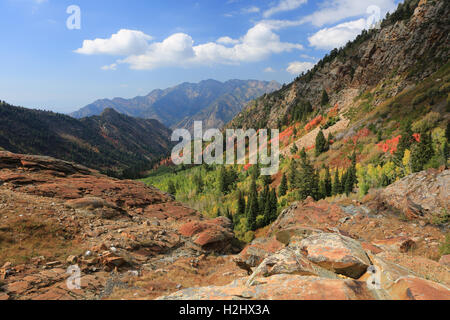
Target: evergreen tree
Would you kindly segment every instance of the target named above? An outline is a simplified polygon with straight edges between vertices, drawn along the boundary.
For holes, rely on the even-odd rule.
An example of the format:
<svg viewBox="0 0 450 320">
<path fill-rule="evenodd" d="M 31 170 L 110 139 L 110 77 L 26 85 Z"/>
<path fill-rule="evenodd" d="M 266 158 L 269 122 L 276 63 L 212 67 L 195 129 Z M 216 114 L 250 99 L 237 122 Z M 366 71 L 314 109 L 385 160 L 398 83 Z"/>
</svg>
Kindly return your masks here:
<svg viewBox="0 0 450 320">
<path fill-rule="evenodd" d="M 394 154 L 395 158 L 399 161 L 402 161 L 404 154 L 406 149 L 411 149 L 412 142 L 413 144 L 412 137 L 413 133 L 411 127 L 411 121 L 408 121 L 405 125 L 401 133 L 401 137 L 398 144 L 396 152 Z"/>
<path fill-rule="evenodd" d="M 318 199 L 322 199 L 326 198 L 326 193 L 325 180 L 320 179 L 319 184 Z"/>
<path fill-rule="evenodd" d="M 283 173 L 282 179 L 279 187 L 279 191 L 278 192 L 280 197 L 285 196 L 287 193 L 288 188 L 287 183 L 287 178 L 285 173 Z"/>
<path fill-rule="evenodd" d="M 301 159 L 299 174 L 297 179 L 297 183 L 299 188 L 298 192 L 300 200 L 303 200 L 310 196 L 316 199 L 318 198 L 319 186 L 319 180 L 318 176 L 306 155 L 305 157 Z"/>
<path fill-rule="evenodd" d="M 445 133 L 447 141 L 450 143 L 450 121 L 448 122 L 447 123 L 446 129 Z"/>
<path fill-rule="evenodd" d="M 238 195 L 238 206 L 236 214 L 238 216 L 244 216 L 246 212 L 246 202 L 244 197 L 243 196 L 241 190 Z"/>
<path fill-rule="evenodd" d="M 318 156 L 322 153 L 328 151 L 329 146 L 327 141 L 322 131 L 321 129 L 316 137 L 316 141 L 315 152 L 316 156 Z"/>
<path fill-rule="evenodd" d="M 420 143 L 414 145 L 411 151 L 411 168 L 412 172 L 416 172 L 423 171 L 424 167 L 433 156 L 434 154 L 434 150 L 433 148 L 431 134 L 422 134 Z"/>
<path fill-rule="evenodd" d="M 174 184 L 172 180 L 171 179 L 168 183 L 168 188 L 167 193 L 168 193 L 175 196 L 176 194 L 176 189 Z"/>
<path fill-rule="evenodd" d="M 265 186 L 269 186 L 272 182 L 272 177 L 269 175 L 264 175 L 262 179 L 263 181 L 263 185 Z"/>
<path fill-rule="evenodd" d="M 220 169 L 219 174 L 219 190 L 221 194 L 226 194 L 228 191 L 227 176 L 226 169 L 223 165 Z"/>
<path fill-rule="evenodd" d="M 257 227 L 256 223 L 256 219 L 258 215 L 259 211 L 258 200 L 258 196 L 256 184 L 256 180 L 252 178 L 252 181 L 250 189 L 250 193 L 248 202 L 247 215 L 247 219 L 248 229 L 252 231 L 255 231 Z"/>
<path fill-rule="evenodd" d="M 349 194 L 353 192 L 353 180 L 352 176 L 351 167 L 347 172 L 345 181 L 344 190 L 346 195 L 349 196 Z"/>
<path fill-rule="evenodd" d="M 328 104 L 329 102 L 329 97 L 326 91 L 327 90 L 323 90 L 321 100 L 321 106 L 324 106 Z"/>
<path fill-rule="evenodd" d="M 332 183 L 331 176 L 330 172 L 329 167 L 326 167 L 325 172 L 325 197 L 330 197 L 332 194 Z"/>
<path fill-rule="evenodd" d="M 289 168 L 289 187 L 291 190 L 296 188 L 296 184 L 297 178 L 296 180 L 297 172 L 297 163 L 295 159 L 291 159 L 291 162 Z"/>
<path fill-rule="evenodd" d="M 341 194 L 341 184 L 339 176 L 339 171 L 336 167 L 335 174 L 332 186 L 332 195 L 335 196 Z"/>
</svg>

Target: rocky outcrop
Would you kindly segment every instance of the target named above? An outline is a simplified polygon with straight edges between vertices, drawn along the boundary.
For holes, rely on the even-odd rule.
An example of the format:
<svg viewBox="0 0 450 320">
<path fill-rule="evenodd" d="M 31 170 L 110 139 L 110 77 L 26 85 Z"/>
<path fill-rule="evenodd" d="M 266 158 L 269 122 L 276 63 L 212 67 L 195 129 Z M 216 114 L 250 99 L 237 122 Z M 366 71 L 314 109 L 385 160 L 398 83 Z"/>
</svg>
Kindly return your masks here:
<svg viewBox="0 0 450 320">
<path fill-rule="evenodd" d="M 0 240 L 2 244 L 0 255 L 0 291 L 4 299 L 92 299 L 111 294 L 107 281 L 124 285 L 122 278 L 138 275 L 147 270 L 157 270 L 171 261 L 190 258 L 195 267 L 197 257 L 214 252 L 228 253 L 234 250 L 232 244 L 234 237 L 230 221 L 224 217 L 208 221 L 197 212 L 175 201 L 168 195 L 154 188 L 135 181 L 114 179 L 78 165 L 47 157 L 22 155 L 0 152 Z M 74 265 L 79 268 L 83 290 L 69 290 L 65 282 L 70 275 L 66 273 L 66 269 Z M 33 259 L 18 260 L 17 243 L 26 248 L 32 248 L 32 252 L 19 251 L 22 256 L 32 255 Z M 112 280 L 111 271 L 116 275 Z"/>
<path fill-rule="evenodd" d="M 220 217 L 213 220 L 205 221 L 198 221 L 186 223 L 180 227 L 179 232 L 184 236 L 191 237 L 193 243 L 206 250 L 225 251 L 230 249 L 231 245 L 231 241 L 234 237 L 231 221 L 228 218 Z"/>
<path fill-rule="evenodd" d="M 368 267 L 371 263 L 360 243 L 350 238 L 337 234 L 330 234 L 325 233 L 309 237 L 301 241 L 299 245 L 301 250 L 307 259 L 326 269 L 333 271 L 338 274 L 342 274 L 351 278 L 358 279 L 361 275 L 365 273 Z"/>
<path fill-rule="evenodd" d="M 450 212 L 450 183 L 450 170 L 440 171 L 431 169 L 410 175 L 398 181 L 384 189 L 379 194 L 382 201 L 387 204 L 403 212 L 405 216 L 411 219 L 423 217 L 425 216 L 429 218 L 437 214 L 441 214 L 445 211 Z"/>
<path fill-rule="evenodd" d="M 218 287 L 193 288 L 180 291 L 171 295 L 158 298 L 161 300 L 373 300 L 374 296 L 367 287 L 366 283 L 353 280 L 338 280 L 296 275 L 286 275 L 277 275 L 267 278 L 258 278 L 254 281 L 259 284 L 249 287 L 245 286 L 245 279 L 238 280 L 226 286 Z"/>
</svg>

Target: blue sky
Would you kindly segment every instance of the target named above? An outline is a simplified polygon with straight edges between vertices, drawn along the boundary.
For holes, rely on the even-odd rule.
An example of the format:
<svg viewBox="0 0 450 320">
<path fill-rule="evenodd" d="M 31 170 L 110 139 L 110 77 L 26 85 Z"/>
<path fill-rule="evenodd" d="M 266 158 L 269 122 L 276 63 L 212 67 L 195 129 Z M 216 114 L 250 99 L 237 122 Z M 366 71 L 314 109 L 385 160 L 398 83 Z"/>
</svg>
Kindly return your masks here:
<svg viewBox="0 0 450 320">
<path fill-rule="evenodd" d="M 398 0 L 222 0 L 114 0 L 0 0 L 0 38 L 3 44 L 0 53 L 0 99 L 16 105 L 70 113 L 97 99 L 119 97 L 128 98 L 149 93 L 152 89 L 165 88 L 184 82 L 196 82 L 210 78 L 222 81 L 237 79 L 277 80 L 281 83 L 288 83 L 300 73 L 312 67 L 324 54 L 354 38 L 364 28 L 396 7 Z M 80 7 L 81 29 L 68 29 L 66 22 L 70 15 L 66 11 L 71 4 Z"/>
</svg>

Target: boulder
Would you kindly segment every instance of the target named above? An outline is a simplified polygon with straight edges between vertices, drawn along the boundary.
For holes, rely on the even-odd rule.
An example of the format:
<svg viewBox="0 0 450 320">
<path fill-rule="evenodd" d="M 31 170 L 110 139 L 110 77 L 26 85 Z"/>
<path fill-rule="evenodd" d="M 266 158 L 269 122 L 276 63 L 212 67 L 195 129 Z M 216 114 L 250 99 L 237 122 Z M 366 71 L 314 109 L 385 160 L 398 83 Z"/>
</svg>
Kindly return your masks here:
<svg viewBox="0 0 450 320">
<path fill-rule="evenodd" d="M 223 251 L 229 249 L 231 246 L 231 242 L 234 238 L 234 234 L 231 228 L 232 224 L 230 220 L 224 217 L 220 217 L 215 219 L 207 221 L 195 221 L 184 224 L 179 228 L 180 234 L 186 237 L 190 237 L 193 243 L 203 250 L 214 251 Z"/>
<path fill-rule="evenodd" d="M 359 242 L 350 238 L 338 234 L 322 233 L 306 238 L 300 242 L 300 249 L 307 259 L 326 269 L 330 270 L 338 274 L 342 274 L 351 278 L 358 279 L 361 275 L 365 273 L 368 267 L 371 263 L 366 253 Z"/>
<path fill-rule="evenodd" d="M 416 277 L 412 276 L 406 276 L 398 279 L 391 287 L 388 291 L 392 298 L 396 300 L 450 300 L 450 289 L 445 286 L 431 281 Z"/>
<path fill-rule="evenodd" d="M 259 278 L 255 279 L 256 285 L 249 287 L 245 286 L 245 279 L 239 279 L 228 285 L 220 287 L 206 287 L 194 288 L 182 290 L 170 295 L 158 298 L 158 300 L 375 300 L 374 296 L 367 287 L 365 283 L 356 280 L 328 279 L 296 275 L 277 275 L 267 278 Z"/>
<path fill-rule="evenodd" d="M 258 266 L 261 262 L 271 254 L 272 254 L 283 248 L 283 244 L 273 237 L 269 238 L 260 238 L 253 240 L 251 244 L 247 245 L 244 249 L 239 255 L 240 260 L 250 267 L 254 267 Z"/>
<path fill-rule="evenodd" d="M 432 218 L 432 215 L 441 213 L 445 210 L 450 211 L 450 190 L 448 187 L 450 184 L 450 170 L 440 171 L 432 169 L 410 175 L 400 180 L 380 191 L 379 196 L 383 202 L 402 211 L 406 217 L 413 219 L 425 215 Z"/>
<path fill-rule="evenodd" d="M 307 276 L 318 276 L 326 278 L 337 278 L 337 275 L 330 271 L 322 268 L 319 266 L 315 265 L 301 254 L 297 252 L 289 247 L 287 247 L 268 257 L 261 263 L 250 277 L 246 284 L 246 285 L 251 286 L 256 278 L 269 277 L 273 275 L 282 274 L 302 275 Z"/>
</svg>

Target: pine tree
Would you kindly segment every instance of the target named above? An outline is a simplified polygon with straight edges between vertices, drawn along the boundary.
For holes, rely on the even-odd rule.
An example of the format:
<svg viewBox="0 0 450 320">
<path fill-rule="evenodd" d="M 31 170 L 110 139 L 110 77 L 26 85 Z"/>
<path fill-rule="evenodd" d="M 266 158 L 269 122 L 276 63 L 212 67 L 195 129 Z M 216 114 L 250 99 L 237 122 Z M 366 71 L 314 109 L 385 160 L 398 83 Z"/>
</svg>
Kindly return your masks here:
<svg viewBox="0 0 450 320">
<path fill-rule="evenodd" d="M 296 180 L 297 172 L 297 163 L 295 159 L 291 159 L 291 161 L 289 169 L 289 187 L 291 190 L 296 188 L 296 184 L 297 178 Z"/>
<path fill-rule="evenodd" d="M 310 196 L 317 200 L 319 191 L 319 180 L 318 176 L 306 155 L 305 157 L 301 159 L 299 174 L 297 180 L 299 191 L 298 190 L 300 200 L 303 200 Z"/>
<path fill-rule="evenodd" d="M 349 194 L 353 192 L 353 181 L 351 169 L 349 169 L 346 174 L 345 177 L 346 178 L 345 181 L 344 190 L 346 195 L 349 196 Z"/>
<path fill-rule="evenodd" d="M 341 184 L 339 176 L 339 170 L 336 168 L 334 179 L 332 186 L 332 195 L 335 196 L 341 194 Z"/>
<path fill-rule="evenodd" d="M 397 149 L 394 155 L 399 161 L 402 161 L 404 154 L 404 153 L 406 149 L 410 149 L 412 144 L 413 143 L 412 138 L 413 133 L 411 127 L 411 121 L 408 121 L 404 127 L 401 134 L 401 137 L 398 144 Z"/>
<path fill-rule="evenodd" d="M 262 179 L 263 181 L 263 185 L 265 186 L 269 186 L 272 182 L 272 177 L 269 175 L 264 175 Z"/>
<path fill-rule="evenodd" d="M 411 151 L 411 168 L 412 172 L 418 172 L 423 170 L 425 166 L 428 162 L 434 155 L 434 150 L 432 145 L 432 141 L 431 134 L 422 134 L 420 143 L 414 145 Z"/>
<path fill-rule="evenodd" d="M 168 188 L 167 193 L 168 193 L 175 196 L 176 194 L 176 189 L 174 184 L 172 180 L 168 182 Z"/>
<path fill-rule="evenodd" d="M 315 152 L 316 156 L 318 156 L 322 153 L 328 151 L 328 143 L 321 129 L 316 137 L 316 141 Z"/>
<path fill-rule="evenodd" d="M 226 170 L 224 166 L 223 165 L 220 169 L 219 176 L 219 189 L 220 193 L 225 194 L 228 192 L 227 175 Z"/>
<path fill-rule="evenodd" d="M 332 194 L 332 183 L 331 176 L 330 172 L 329 167 L 326 167 L 325 172 L 325 197 L 330 197 Z"/>
<path fill-rule="evenodd" d="M 248 229 L 252 231 L 255 231 L 257 227 L 256 223 L 256 219 L 258 215 L 259 211 L 258 200 L 258 196 L 256 184 L 256 180 L 252 178 L 252 181 L 250 189 L 250 193 L 248 202 L 247 215 L 247 219 Z"/>
<path fill-rule="evenodd" d="M 448 122 L 447 123 L 446 129 L 445 133 L 447 141 L 450 143 L 450 121 Z"/>
<path fill-rule="evenodd" d="M 239 191 L 238 198 L 238 206 L 236 214 L 238 216 L 244 216 L 246 212 L 246 202 L 244 197 L 243 196 L 241 191 Z"/>
<path fill-rule="evenodd" d="M 276 220 L 278 215 L 277 213 L 278 205 L 278 201 L 275 189 L 272 189 L 270 193 L 270 201 L 269 199 L 270 207 L 270 214 L 269 219 L 270 217 L 269 223 L 271 223 Z"/>
<path fill-rule="evenodd" d="M 283 174 L 280 186 L 279 185 L 279 190 L 278 192 L 280 197 L 285 196 L 287 193 L 288 188 L 287 183 L 287 178 L 285 173 L 283 173 Z"/>
<path fill-rule="evenodd" d="M 321 106 L 324 106 L 328 104 L 329 102 L 329 97 L 326 91 L 327 90 L 323 90 L 321 100 Z"/>
</svg>

